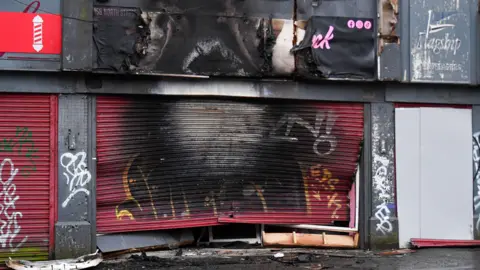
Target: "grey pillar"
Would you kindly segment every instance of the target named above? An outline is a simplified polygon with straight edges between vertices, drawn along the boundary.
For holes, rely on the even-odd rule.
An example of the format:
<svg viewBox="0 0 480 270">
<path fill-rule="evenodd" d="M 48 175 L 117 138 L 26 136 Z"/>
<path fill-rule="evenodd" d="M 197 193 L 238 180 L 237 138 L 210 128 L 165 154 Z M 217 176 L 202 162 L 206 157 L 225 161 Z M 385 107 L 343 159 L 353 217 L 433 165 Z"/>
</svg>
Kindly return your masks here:
<svg viewBox="0 0 480 270">
<path fill-rule="evenodd" d="M 473 106 L 472 111 L 472 116 L 473 146 L 473 193 L 473 213 L 474 237 L 476 240 L 480 240 L 480 106 Z"/>
<path fill-rule="evenodd" d="M 58 155 L 58 220 L 55 226 L 55 258 L 58 259 L 75 257 L 93 252 L 96 246 L 95 239 L 95 208 L 95 163 L 93 159 L 95 136 L 94 117 L 94 99 L 83 95 L 60 95 L 59 100 Z"/>
<path fill-rule="evenodd" d="M 93 0 L 63 0 L 62 3 L 63 23 L 62 58 L 62 70 L 67 71 L 73 71 L 77 70 L 84 71 L 90 71 L 92 67 L 93 29 Z"/>
<path fill-rule="evenodd" d="M 398 248 L 398 226 L 395 193 L 395 166 L 394 151 L 395 147 L 394 108 L 393 104 L 389 103 L 371 103 L 371 175 L 372 179 L 371 206 L 371 215 L 369 219 L 370 245 L 372 249 Z"/>
</svg>

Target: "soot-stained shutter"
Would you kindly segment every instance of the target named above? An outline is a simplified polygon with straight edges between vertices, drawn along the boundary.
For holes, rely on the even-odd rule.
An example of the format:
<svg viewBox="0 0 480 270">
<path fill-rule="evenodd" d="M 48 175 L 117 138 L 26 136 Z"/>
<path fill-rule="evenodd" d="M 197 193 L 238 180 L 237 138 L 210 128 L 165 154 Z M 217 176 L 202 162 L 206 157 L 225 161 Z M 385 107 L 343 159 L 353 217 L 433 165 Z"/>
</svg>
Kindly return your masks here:
<svg viewBox="0 0 480 270">
<path fill-rule="evenodd" d="M 2 263 L 9 258 L 32 260 L 47 260 L 54 244 L 55 200 L 56 163 L 57 105 L 57 97 L 53 95 L 9 94 L 0 94 L 0 224 L 0 259 Z"/>
<path fill-rule="evenodd" d="M 349 194 L 356 171 L 361 142 L 363 138 L 363 104 L 300 102 L 231 101 L 221 100 L 177 98 L 104 96 L 97 98 L 97 229 L 100 233 L 215 225 L 226 222 L 273 223 L 348 224 L 350 217 L 350 205 Z"/>
</svg>

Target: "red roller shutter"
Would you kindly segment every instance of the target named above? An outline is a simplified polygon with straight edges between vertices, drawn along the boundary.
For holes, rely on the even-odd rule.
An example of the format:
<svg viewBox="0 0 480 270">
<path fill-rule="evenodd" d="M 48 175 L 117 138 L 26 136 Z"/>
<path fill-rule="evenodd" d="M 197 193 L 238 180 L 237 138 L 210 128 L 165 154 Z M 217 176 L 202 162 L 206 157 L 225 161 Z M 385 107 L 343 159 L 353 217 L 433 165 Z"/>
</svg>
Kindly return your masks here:
<svg viewBox="0 0 480 270">
<path fill-rule="evenodd" d="M 278 101 L 239 101 L 154 97 L 97 97 L 97 229 L 99 233 L 214 225 L 226 222 L 261 223 L 304 223 L 348 226 L 350 218 L 350 201 L 348 196 L 355 176 L 363 133 L 363 104 Z"/>
<path fill-rule="evenodd" d="M 8 257 L 20 259 L 35 260 L 47 260 L 54 243 L 55 201 L 56 162 L 57 136 L 57 97 L 53 95 L 9 94 L 0 94 L 0 187 L 0 244 L 0 261 L 4 262 Z"/>
</svg>

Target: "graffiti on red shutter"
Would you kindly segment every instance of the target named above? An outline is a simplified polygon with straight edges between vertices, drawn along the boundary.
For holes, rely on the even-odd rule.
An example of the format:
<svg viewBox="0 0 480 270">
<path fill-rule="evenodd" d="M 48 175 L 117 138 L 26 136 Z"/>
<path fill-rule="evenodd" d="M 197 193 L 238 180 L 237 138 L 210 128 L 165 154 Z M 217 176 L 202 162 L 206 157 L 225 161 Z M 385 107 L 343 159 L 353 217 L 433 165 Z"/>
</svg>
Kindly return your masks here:
<svg viewBox="0 0 480 270">
<path fill-rule="evenodd" d="M 27 240 L 29 236 L 25 236 L 19 243 L 16 237 L 21 232 L 21 227 L 18 222 L 23 216 L 21 212 L 16 210 L 16 201 L 20 199 L 20 195 L 16 195 L 16 187 L 14 180 L 19 171 L 15 166 L 13 162 L 10 158 L 5 158 L 0 165 L 0 182 L 1 186 L 0 195 L 0 244 L 2 248 L 8 249 L 12 252 L 16 252 Z"/>
<path fill-rule="evenodd" d="M 310 167 L 304 178 L 305 192 L 306 192 L 307 210 L 309 214 L 312 214 L 313 205 L 318 202 L 328 202 L 327 207 L 331 212 L 330 218 L 334 219 L 338 219 L 340 217 L 337 213 L 342 207 L 342 200 L 340 200 L 337 190 L 337 186 L 340 181 L 338 178 L 333 177 L 329 169 L 324 166 L 320 164 L 315 165 Z"/>
<path fill-rule="evenodd" d="M 32 138 L 32 133 L 28 127 L 16 127 L 15 137 L 11 138 L 3 138 L 3 140 L 0 140 L 0 152 L 15 153 L 24 157 L 28 159 L 28 165 L 22 168 L 22 175 L 28 177 L 32 171 L 36 171 L 36 164 L 35 160 L 39 157 L 34 154 L 38 151 Z"/>
<path fill-rule="evenodd" d="M 163 226 L 168 227 L 176 221 L 196 223 L 198 219 L 211 220 L 230 218 L 258 223 L 285 222 L 289 223 L 310 222 L 317 224 L 345 224 L 350 218 L 350 202 L 348 197 L 355 175 L 363 132 L 363 108 L 359 105 L 344 105 L 340 107 L 334 104 L 296 106 L 292 104 L 272 105 L 226 102 L 166 102 L 158 104 L 144 100 L 139 107 L 138 122 L 134 120 L 137 115 L 133 113 L 120 117 L 112 111 L 99 114 L 97 140 L 98 162 L 97 166 L 98 178 L 97 199 L 101 230 L 120 231 L 124 225 L 158 221 L 167 221 Z M 108 134 L 116 133 L 120 139 L 112 141 Z M 133 109 L 137 105 L 125 105 Z"/>
</svg>

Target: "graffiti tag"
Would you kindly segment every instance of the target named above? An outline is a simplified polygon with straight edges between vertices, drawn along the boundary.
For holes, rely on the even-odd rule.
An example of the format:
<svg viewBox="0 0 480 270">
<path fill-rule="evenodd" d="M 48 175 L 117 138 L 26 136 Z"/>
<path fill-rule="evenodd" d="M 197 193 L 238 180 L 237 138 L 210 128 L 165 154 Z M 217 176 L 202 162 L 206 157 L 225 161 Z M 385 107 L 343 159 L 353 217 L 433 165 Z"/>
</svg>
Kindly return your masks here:
<svg viewBox="0 0 480 270">
<path fill-rule="evenodd" d="M 476 192 L 474 198 L 474 210 L 477 215 L 480 211 L 480 132 L 476 132 L 473 136 L 473 149 L 474 171 L 474 181 L 476 188 Z M 480 229 L 480 218 L 477 218 L 476 226 L 476 230 L 479 231 Z"/>
<path fill-rule="evenodd" d="M 337 117 L 334 113 L 330 111 L 327 113 L 320 111 L 318 111 L 316 115 L 315 125 L 313 126 L 308 122 L 304 120 L 296 114 L 290 113 L 286 113 L 276 124 L 274 128 L 270 133 L 270 137 L 277 139 L 281 139 L 286 140 L 293 142 L 298 142 L 298 137 L 291 137 L 290 133 L 294 125 L 298 124 L 309 130 L 316 139 L 313 145 L 313 149 L 314 153 L 321 157 L 329 155 L 335 151 L 337 144 L 337 140 L 335 136 L 331 134 L 334 125 Z M 319 151 L 318 146 L 324 142 L 328 143 L 330 147 L 327 151 L 323 153 Z M 286 125 L 284 136 L 275 136 L 276 132 L 284 125 Z M 325 134 L 320 135 L 320 128 L 325 121 Z"/>
<path fill-rule="evenodd" d="M 69 187 L 70 194 L 68 196 L 62 203 L 62 207 L 65 208 L 73 197 L 77 194 L 81 192 L 85 193 L 88 197 L 90 195 L 90 191 L 85 187 L 89 183 L 91 179 L 91 175 L 87 168 L 87 166 L 85 162 L 86 158 L 86 153 L 82 151 L 74 155 L 68 152 L 63 154 L 60 159 L 61 165 L 65 170 L 63 174 L 66 179 L 66 183 Z"/>
<path fill-rule="evenodd" d="M 378 193 L 378 197 L 383 201 L 382 204 L 377 206 L 375 216 L 378 220 L 377 227 L 377 231 L 381 231 L 384 235 L 387 233 L 392 232 L 393 227 L 390 221 L 390 211 L 387 206 L 388 201 L 391 197 L 389 190 L 389 186 L 387 182 L 388 166 L 390 162 L 388 158 L 376 155 L 374 157 L 374 164 L 379 165 L 375 173 L 374 178 L 374 185 L 375 189 Z"/>
<path fill-rule="evenodd" d="M 28 159 L 30 165 L 24 167 L 22 175 L 28 177 L 32 171 L 36 171 L 36 163 L 34 159 L 38 158 L 38 156 L 34 155 L 38 150 L 35 148 L 35 144 L 32 138 L 32 132 L 26 127 L 16 127 L 16 132 L 14 138 L 6 139 L 6 138 L 0 141 L 0 152 L 17 153 L 22 155 Z"/>
<path fill-rule="evenodd" d="M 339 182 L 339 179 L 335 178 L 332 178 L 332 173 L 326 168 L 322 169 L 322 165 L 315 165 L 310 168 L 309 174 L 309 178 L 312 178 L 314 180 L 310 187 L 312 193 L 312 197 L 319 201 L 322 201 L 322 194 L 321 196 L 322 189 L 326 193 L 334 192 L 335 193 L 326 196 L 328 203 L 327 205 L 328 209 L 333 209 L 331 216 L 332 219 L 336 219 L 340 218 L 337 212 L 342 208 L 341 201 L 338 197 L 338 193 L 336 191 L 336 186 Z M 308 196 L 308 194 L 305 195 Z"/>
<path fill-rule="evenodd" d="M 375 216 L 378 221 L 379 221 L 376 226 L 376 230 L 381 232 L 385 235 L 392 232 L 393 228 L 393 227 L 390 221 L 390 214 L 391 212 L 388 207 L 386 203 L 384 202 L 383 204 L 379 205 L 375 208 L 378 210 L 375 212 Z"/>
<path fill-rule="evenodd" d="M 21 230 L 21 226 L 18 223 L 17 218 L 23 218 L 23 213 L 14 210 L 16 209 L 15 203 L 20 197 L 14 193 L 16 193 L 16 185 L 12 182 L 19 171 L 19 168 L 15 168 L 11 159 L 5 158 L 0 165 L 0 183 L 1 187 L 0 194 L 0 243 L 2 248 L 9 248 L 11 252 L 16 252 L 27 240 L 29 236 L 25 236 L 18 244 L 14 246 L 13 242 Z M 2 179 L 4 166 L 9 166 L 10 168 L 9 175 L 7 180 Z M 8 169 L 6 170 L 8 175 Z"/>
</svg>

